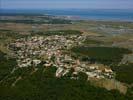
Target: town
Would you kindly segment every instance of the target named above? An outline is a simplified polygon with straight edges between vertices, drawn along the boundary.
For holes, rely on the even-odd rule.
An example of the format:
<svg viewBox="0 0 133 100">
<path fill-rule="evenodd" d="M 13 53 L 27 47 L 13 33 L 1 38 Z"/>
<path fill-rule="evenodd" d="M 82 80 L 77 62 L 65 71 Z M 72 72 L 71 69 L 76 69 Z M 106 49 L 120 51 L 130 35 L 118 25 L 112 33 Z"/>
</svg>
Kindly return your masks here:
<svg viewBox="0 0 133 100">
<path fill-rule="evenodd" d="M 43 36 L 34 36 L 25 38 L 21 38 L 16 40 L 12 43 L 10 43 L 9 48 L 9 49 L 13 51 L 13 55 L 17 58 L 17 61 L 18 67 L 28 67 L 32 66 L 33 67 L 37 70 L 39 65 L 41 64 L 42 65 L 45 67 L 49 67 L 54 66 L 57 68 L 55 75 L 57 77 L 62 77 L 66 75 L 72 69 L 74 70 L 73 74 L 74 75 L 70 78 L 77 79 L 77 77 L 72 77 L 75 76 L 80 72 L 82 72 L 84 73 L 88 76 L 88 80 L 92 78 L 102 79 L 106 78 L 109 79 L 113 79 L 115 75 L 113 71 L 112 71 L 110 67 L 100 64 L 89 64 L 91 63 L 81 61 L 72 57 L 71 53 L 68 53 L 68 52 L 71 48 L 77 46 L 82 45 L 83 41 L 85 40 L 87 36 L 82 34 L 80 35 L 61 35 Z"/>
</svg>

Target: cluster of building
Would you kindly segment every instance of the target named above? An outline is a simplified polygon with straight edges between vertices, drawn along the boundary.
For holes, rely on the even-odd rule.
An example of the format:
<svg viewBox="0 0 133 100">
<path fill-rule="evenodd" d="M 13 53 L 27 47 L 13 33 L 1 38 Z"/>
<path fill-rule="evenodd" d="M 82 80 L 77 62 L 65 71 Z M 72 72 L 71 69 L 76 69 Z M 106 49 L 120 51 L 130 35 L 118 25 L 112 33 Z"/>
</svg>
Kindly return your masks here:
<svg viewBox="0 0 133 100">
<path fill-rule="evenodd" d="M 57 68 L 56 73 L 55 72 L 56 77 L 61 77 L 67 74 L 72 68 L 73 70 L 73 75 L 78 75 L 79 72 L 82 72 L 87 74 L 88 75 L 88 79 L 95 77 L 96 78 L 113 78 L 114 76 L 114 74 L 112 70 L 108 67 L 102 65 L 96 64 L 90 64 L 86 62 L 83 62 L 78 59 L 73 59 L 75 58 L 71 57 L 71 53 L 68 53 L 68 52 L 72 47 L 82 45 L 82 42 L 85 40 L 86 36 L 84 35 L 64 35 L 66 36 L 60 35 L 53 35 L 51 36 L 37 36 L 22 38 L 16 40 L 15 42 L 11 43 L 9 47 L 14 51 L 14 55 L 17 59 L 18 67 L 27 67 L 31 66 L 36 68 L 40 65 L 45 67 L 49 67 L 54 66 Z M 74 78 L 73 76 L 72 78 Z"/>
</svg>

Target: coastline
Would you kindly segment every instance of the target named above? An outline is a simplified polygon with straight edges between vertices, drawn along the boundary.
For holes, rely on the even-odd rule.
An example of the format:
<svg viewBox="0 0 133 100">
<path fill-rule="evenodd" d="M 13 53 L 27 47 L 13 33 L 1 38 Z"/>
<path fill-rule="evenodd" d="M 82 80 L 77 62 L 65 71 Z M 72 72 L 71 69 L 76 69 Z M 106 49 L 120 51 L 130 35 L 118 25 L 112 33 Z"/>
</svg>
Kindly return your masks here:
<svg viewBox="0 0 133 100">
<path fill-rule="evenodd" d="M 10 10 L 6 9 L 1 9 L 1 13 L 0 15 L 5 14 L 11 15 L 14 14 L 12 15 L 18 14 L 23 15 L 21 14 L 26 15 L 46 15 L 55 16 L 63 18 L 63 17 L 71 20 L 85 20 L 102 21 L 111 21 L 115 22 L 113 21 L 128 22 L 133 22 L 133 14 L 132 10 L 126 9 L 99 9 L 101 10 L 95 9 L 62 9 L 64 10 L 56 9 L 46 9 L 42 10 L 44 9 L 33 10 L 27 9 L 29 10 L 23 9 L 24 10 L 20 9 L 17 10 L 15 9 Z"/>
</svg>

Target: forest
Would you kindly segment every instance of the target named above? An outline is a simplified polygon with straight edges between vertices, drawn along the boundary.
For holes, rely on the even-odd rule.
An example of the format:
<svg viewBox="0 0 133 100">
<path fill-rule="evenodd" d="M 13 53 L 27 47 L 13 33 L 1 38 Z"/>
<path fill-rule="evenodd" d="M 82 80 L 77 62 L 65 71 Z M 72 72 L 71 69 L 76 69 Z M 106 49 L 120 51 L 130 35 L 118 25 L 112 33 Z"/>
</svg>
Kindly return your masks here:
<svg viewBox="0 0 133 100">
<path fill-rule="evenodd" d="M 34 71 L 34 68 L 20 68 L 15 71 L 15 73 L 11 74 L 10 72 L 13 67 L 14 65 L 15 67 L 15 60 L 9 59 L 8 60 L 2 52 L 0 52 L 0 76 L 0 100 L 89 100 L 98 100 L 96 99 L 105 100 L 132 100 L 132 95 L 130 92 L 131 90 L 128 91 L 126 95 L 121 94 L 117 91 L 116 90 L 108 91 L 106 89 L 92 86 L 87 80 L 86 82 L 87 78 L 86 75 L 82 73 L 79 74 L 79 80 L 70 79 L 71 72 L 70 74 L 60 78 L 56 78 L 55 75 L 56 68 L 54 67 L 46 68 L 41 66 L 38 66 L 38 70 L 35 73 L 31 74 L 32 71 Z M 13 86 L 11 85 L 14 80 L 14 76 L 16 78 L 18 77 L 21 76 L 21 80 L 18 81 L 15 86 Z M 2 82 L 3 80 L 6 76 L 8 76 L 8 78 L 4 79 L 4 82 Z"/>
<path fill-rule="evenodd" d="M 80 46 L 78 47 L 74 47 L 70 50 L 74 53 L 75 53 L 75 57 L 76 56 L 82 60 L 84 61 L 88 61 L 92 63 L 96 63 L 95 62 L 104 64 L 108 65 L 113 64 L 115 65 L 119 63 L 123 57 L 124 54 L 128 54 L 132 52 L 131 51 L 127 49 L 122 48 L 110 47 L 94 47 L 84 46 Z"/>
</svg>

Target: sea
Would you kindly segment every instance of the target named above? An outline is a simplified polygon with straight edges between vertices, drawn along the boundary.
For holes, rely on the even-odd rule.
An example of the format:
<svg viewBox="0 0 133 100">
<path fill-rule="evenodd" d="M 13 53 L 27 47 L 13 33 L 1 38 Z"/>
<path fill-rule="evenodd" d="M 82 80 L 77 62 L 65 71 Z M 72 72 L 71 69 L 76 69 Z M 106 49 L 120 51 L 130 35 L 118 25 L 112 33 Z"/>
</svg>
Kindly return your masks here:
<svg viewBox="0 0 133 100">
<path fill-rule="evenodd" d="M 133 9 L 27 9 L 29 10 L 25 9 L 1 9 L 0 12 L 0 14 L 13 14 L 11 13 L 16 14 L 40 14 L 47 15 L 62 16 L 67 16 L 73 19 L 88 20 L 103 20 L 118 21 L 132 21 L 133 23 Z"/>
</svg>

